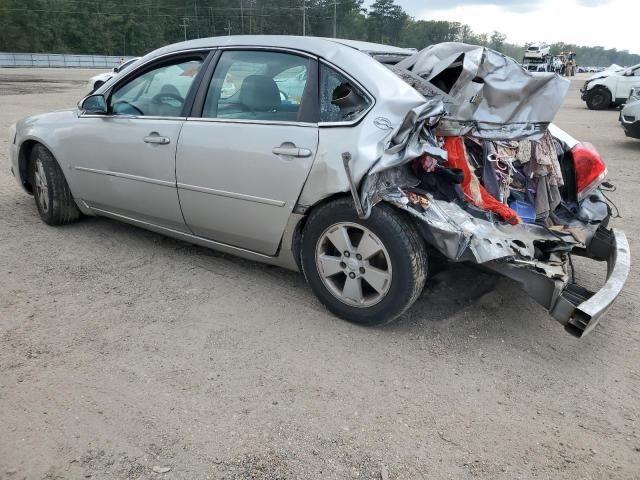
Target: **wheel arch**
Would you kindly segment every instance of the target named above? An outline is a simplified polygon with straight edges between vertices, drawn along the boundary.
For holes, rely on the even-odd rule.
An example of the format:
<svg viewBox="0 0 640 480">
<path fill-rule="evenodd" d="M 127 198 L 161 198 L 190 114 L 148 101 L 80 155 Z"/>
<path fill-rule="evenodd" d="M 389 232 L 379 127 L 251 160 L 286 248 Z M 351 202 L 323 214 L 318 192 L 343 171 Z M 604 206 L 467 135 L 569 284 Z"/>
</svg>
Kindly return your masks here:
<svg viewBox="0 0 640 480">
<path fill-rule="evenodd" d="M 322 199 L 304 210 L 304 216 L 298 222 L 292 234 L 291 243 L 291 250 L 299 270 L 302 271 L 301 266 L 301 242 L 303 233 L 307 222 L 311 215 L 325 205 L 332 202 L 343 199 L 348 199 L 352 200 L 351 194 L 346 192 L 338 192 Z M 388 202 L 383 202 L 393 208 L 396 213 L 407 220 L 414 225 L 416 229 L 420 234 L 423 241 L 428 248 L 432 248 L 431 244 L 423 233 L 421 222 L 416 218 L 400 208 Z"/>
<path fill-rule="evenodd" d="M 69 184 L 67 176 L 61 164 L 51 148 L 46 142 L 39 138 L 33 137 L 29 137 L 21 142 L 18 154 L 18 162 L 20 178 L 23 186 L 28 193 L 33 194 L 33 187 L 31 184 L 29 172 L 31 155 L 34 148 L 38 145 L 40 145 L 46 149 L 51 155 L 60 168 L 65 181 Z"/>
<path fill-rule="evenodd" d="M 294 209 L 294 213 L 298 212 L 303 215 L 299 220 L 294 229 L 291 236 L 291 251 L 299 271 L 302 271 L 301 260 L 300 254 L 301 256 L 302 235 L 308 220 L 311 214 L 323 206 L 333 201 L 343 198 L 351 197 L 351 195 L 345 192 L 339 192 L 333 194 L 318 201 L 314 204 L 306 208 L 298 206 Z"/>
<path fill-rule="evenodd" d="M 29 176 L 30 160 L 31 154 L 36 145 L 44 145 L 44 144 L 35 139 L 30 138 L 22 142 L 20 147 L 18 156 L 19 172 L 20 178 L 23 186 L 28 193 L 33 194 L 33 185 L 31 185 L 30 174 Z"/>
<path fill-rule="evenodd" d="M 604 84 L 597 84 L 592 87 L 588 92 L 589 93 L 597 91 L 606 91 L 610 96 L 612 105 L 615 101 L 615 98 L 613 94 L 611 89 L 608 85 Z"/>
</svg>

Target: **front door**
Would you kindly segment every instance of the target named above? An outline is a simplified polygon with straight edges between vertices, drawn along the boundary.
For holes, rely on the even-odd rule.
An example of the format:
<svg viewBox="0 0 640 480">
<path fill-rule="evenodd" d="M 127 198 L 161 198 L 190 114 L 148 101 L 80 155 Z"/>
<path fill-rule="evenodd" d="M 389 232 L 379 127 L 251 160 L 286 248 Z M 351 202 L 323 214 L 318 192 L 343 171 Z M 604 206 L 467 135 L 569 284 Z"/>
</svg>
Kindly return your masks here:
<svg viewBox="0 0 640 480">
<path fill-rule="evenodd" d="M 616 98 L 619 102 L 622 101 L 626 101 L 628 98 L 632 87 L 633 87 L 640 82 L 640 65 L 634 69 L 630 69 L 627 75 L 621 75 L 618 80 L 618 84 L 616 94 Z"/>
<path fill-rule="evenodd" d="M 313 117 L 317 114 L 317 81 L 317 65 L 315 60 L 295 54 L 275 51 L 230 50 L 222 52 L 210 83 L 201 87 L 207 91 L 201 117 L 187 119 L 181 132 L 178 146 L 176 168 L 177 186 L 184 219 L 194 234 L 224 243 L 270 255 L 275 255 L 287 222 L 312 165 L 318 144 L 318 126 Z"/>
<path fill-rule="evenodd" d="M 183 110 L 188 91 L 202 63 L 202 58 L 192 56 L 166 60 L 137 74 L 134 72 L 131 79 L 117 85 L 108 97 L 108 115 L 82 115 L 77 124 L 78 131 L 74 131 L 74 159 L 70 174 L 80 178 L 74 179 L 74 184 L 79 186 L 78 196 L 92 208 L 180 230 L 186 230 L 177 195 L 175 176 L 175 157 L 179 134 L 184 122 Z"/>
</svg>

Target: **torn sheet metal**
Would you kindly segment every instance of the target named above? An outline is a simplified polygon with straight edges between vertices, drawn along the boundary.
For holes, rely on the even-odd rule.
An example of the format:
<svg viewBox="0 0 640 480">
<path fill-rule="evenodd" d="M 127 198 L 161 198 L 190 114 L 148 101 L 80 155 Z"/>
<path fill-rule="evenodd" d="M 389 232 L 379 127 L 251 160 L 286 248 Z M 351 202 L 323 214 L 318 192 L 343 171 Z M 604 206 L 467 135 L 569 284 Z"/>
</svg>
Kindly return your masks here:
<svg viewBox="0 0 640 480">
<path fill-rule="evenodd" d="M 525 70 L 514 60 L 488 48 L 460 43 L 450 42 L 430 46 L 397 64 L 392 70 L 428 98 L 436 95 L 445 100 L 448 112 L 438 125 L 437 134 L 445 136 L 458 136 L 467 134 L 486 139 L 501 140 L 538 139 L 543 134 L 559 109 L 568 90 L 569 81 L 554 73 L 532 73 Z"/>
<path fill-rule="evenodd" d="M 436 126 L 445 112 L 444 102 L 439 98 L 431 98 L 424 104 L 409 111 L 398 126 L 390 132 L 382 141 L 383 148 L 381 154 L 369 172 L 370 175 L 404 164 L 426 153 L 434 157 L 446 160 L 448 154 L 439 145 L 431 129 Z"/>
<path fill-rule="evenodd" d="M 423 231 L 432 245 L 448 258 L 455 261 L 469 261 L 479 264 L 503 258 L 516 258 L 523 261 L 536 262 L 536 247 L 533 242 L 550 242 L 566 246 L 567 251 L 576 246 L 582 246 L 571 235 L 560 233 L 551 233 L 544 227 L 533 224 L 508 225 L 489 221 L 474 217 L 457 204 L 434 199 L 427 195 L 429 206 L 421 212 L 411 206 L 406 194 L 399 188 L 394 189 L 390 188 L 380 193 L 380 198 L 406 211 L 426 224 Z"/>
</svg>

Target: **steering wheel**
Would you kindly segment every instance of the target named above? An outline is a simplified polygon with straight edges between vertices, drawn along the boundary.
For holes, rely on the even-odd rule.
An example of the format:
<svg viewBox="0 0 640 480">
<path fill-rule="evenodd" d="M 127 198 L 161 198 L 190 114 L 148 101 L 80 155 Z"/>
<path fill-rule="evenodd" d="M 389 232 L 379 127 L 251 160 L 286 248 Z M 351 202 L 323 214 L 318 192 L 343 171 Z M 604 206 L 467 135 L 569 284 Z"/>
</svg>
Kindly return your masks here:
<svg viewBox="0 0 640 480">
<path fill-rule="evenodd" d="M 124 111 L 117 111 L 119 110 L 118 106 L 123 105 L 127 109 L 133 110 L 137 115 L 144 115 L 144 114 L 139 108 L 132 104 L 126 101 L 122 100 L 115 102 L 112 106 L 112 111 L 117 114 L 130 114 L 130 112 Z"/>
<path fill-rule="evenodd" d="M 160 92 L 151 99 L 152 103 L 159 104 L 163 104 L 171 106 L 182 106 L 184 102 L 184 98 L 179 95 L 179 94 L 171 92 Z M 174 101 L 178 103 L 178 105 L 174 105 Z M 169 100 L 169 102 L 166 101 Z"/>
</svg>

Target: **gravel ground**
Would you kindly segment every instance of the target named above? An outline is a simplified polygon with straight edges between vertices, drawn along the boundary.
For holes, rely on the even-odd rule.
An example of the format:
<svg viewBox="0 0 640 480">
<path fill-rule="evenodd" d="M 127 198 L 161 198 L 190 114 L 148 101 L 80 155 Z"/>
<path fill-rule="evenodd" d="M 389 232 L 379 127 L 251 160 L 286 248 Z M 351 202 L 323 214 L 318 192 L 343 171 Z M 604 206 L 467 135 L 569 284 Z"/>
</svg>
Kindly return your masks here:
<svg viewBox="0 0 640 480">
<path fill-rule="evenodd" d="M 224 255 L 106 219 L 86 218 L 70 227 L 51 228 L 40 221 L 33 200 L 19 189 L 9 171 L 4 134 L 0 144 L 0 479 L 104 478 L 109 479 L 337 479 L 352 478 L 375 479 L 636 479 L 640 477 L 640 328 L 638 317 L 640 276 L 634 266 L 624 291 L 600 326 L 584 340 L 575 340 L 512 283 L 460 266 L 433 279 L 413 310 L 385 328 L 361 329 L 330 316 L 314 298 L 301 275 Z M 634 263 L 639 264 L 640 210 L 633 206 L 640 194 L 640 142 L 625 138 L 617 122 L 618 111 L 591 112 L 578 97 L 581 76 L 575 78 L 557 123 L 578 138 L 593 142 L 606 158 L 622 217 L 613 222 L 629 235 Z M 0 70 L 0 131 L 23 116 L 74 105 L 81 97 L 91 70 Z M 604 273 L 603 265 L 581 264 L 577 279 L 591 285 Z"/>
</svg>

